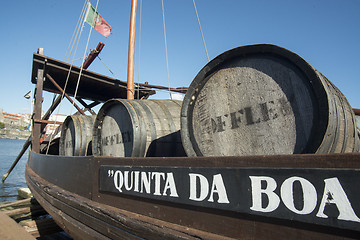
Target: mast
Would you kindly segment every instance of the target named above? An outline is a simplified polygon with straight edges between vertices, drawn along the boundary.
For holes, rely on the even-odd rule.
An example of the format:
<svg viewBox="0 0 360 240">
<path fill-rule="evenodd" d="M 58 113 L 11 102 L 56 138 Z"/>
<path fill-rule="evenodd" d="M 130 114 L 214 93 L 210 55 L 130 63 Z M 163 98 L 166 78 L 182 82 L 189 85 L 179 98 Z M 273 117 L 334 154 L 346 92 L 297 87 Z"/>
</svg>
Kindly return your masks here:
<svg viewBox="0 0 360 240">
<path fill-rule="evenodd" d="M 130 21 L 129 42 L 128 62 L 128 66 L 127 87 L 127 99 L 134 99 L 134 62 L 135 42 L 136 22 L 137 1 L 138 0 L 132 0 L 131 11 Z"/>
</svg>

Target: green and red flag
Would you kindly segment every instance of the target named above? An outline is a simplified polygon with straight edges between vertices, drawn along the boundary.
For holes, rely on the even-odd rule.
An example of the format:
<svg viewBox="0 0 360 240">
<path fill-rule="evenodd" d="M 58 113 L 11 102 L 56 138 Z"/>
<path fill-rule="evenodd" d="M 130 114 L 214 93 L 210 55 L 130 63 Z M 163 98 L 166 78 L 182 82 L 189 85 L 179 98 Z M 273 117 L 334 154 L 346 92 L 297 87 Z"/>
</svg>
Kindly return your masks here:
<svg viewBox="0 0 360 240">
<path fill-rule="evenodd" d="M 88 2 L 87 13 L 86 11 L 85 20 L 86 22 L 101 34 L 107 37 L 111 34 L 111 27 L 101 16 L 95 9 L 91 4 L 92 3 Z"/>
</svg>

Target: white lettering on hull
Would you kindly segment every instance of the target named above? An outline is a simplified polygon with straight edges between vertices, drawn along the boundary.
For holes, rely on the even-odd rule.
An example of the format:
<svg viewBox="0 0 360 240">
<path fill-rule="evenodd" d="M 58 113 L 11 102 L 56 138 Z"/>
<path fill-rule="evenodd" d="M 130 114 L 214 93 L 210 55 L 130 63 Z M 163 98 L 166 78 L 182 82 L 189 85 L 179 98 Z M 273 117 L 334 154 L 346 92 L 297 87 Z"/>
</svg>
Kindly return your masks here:
<svg viewBox="0 0 360 240">
<path fill-rule="evenodd" d="M 258 212 L 273 212 L 278 208 L 281 202 L 285 205 L 288 210 L 300 215 L 311 214 L 315 209 L 318 203 L 317 192 L 312 183 L 305 179 L 300 177 L 290 177 L 283 182 L 280 188 L 280 198 L 275 192 L 277 185 L 275 179 L 267 176 L 249 176 L 251 183 L 252 203 L 251 210 Z M 360 222 L 359 218 L 355 213 L 347 196 L 338 179 L 336 178 L 330 178 L 328 179 L 324 179 L 325 186 L 323 191 L 323 195 L 316 217 L 323 218 L 328 218 L 328 216 L 324 213 L 326 205 L 335 204 L 339 212 L 337 219 L 340 220 Z M 302 197 L 302 209 L 296 209 L 294 202 L 295 201 L 293 191 L 295 182 L 299 182 L 302 189 L 303 196 Z M 268 199 L 266 207 L 263 200 L 265 196 Z M 262 187 L 262 185 L 266 185 L 266 187 Z"/>
<path fill-rule="evenodd" d="M 100 190 L 105 191 L 161 200 L 190 205 L 206 207 L 249 214 L 275 217 L 325 225 L 339 226 L 351 229 L 360 229 L 359 207 L 357 195 L 353 193 L 357 188 L 348 184 L 354 179 L 358 179 L 358 171 L 351 172 L 337 171 L 338 175 L 324 171 L 315 171 L 309 175 L 309 169 L 295 176 L 284 170 L 274 170 L 270 171 L 261 169 L 267 173 L 260 175 L 255 175 L 258 169 L 234 169 L 186 168 L 176 167 L 172 168 L 160 167 L 120 167 L 104 166 L 100 179 Z"/>
</svg>

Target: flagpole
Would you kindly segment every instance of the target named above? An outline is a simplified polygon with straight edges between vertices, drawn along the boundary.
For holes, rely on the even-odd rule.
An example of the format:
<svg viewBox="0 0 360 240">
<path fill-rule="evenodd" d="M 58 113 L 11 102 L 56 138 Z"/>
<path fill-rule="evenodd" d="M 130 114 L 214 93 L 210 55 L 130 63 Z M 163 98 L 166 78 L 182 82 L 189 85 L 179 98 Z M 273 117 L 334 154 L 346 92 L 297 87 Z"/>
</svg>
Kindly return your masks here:
<svg viewBox="0 0 360 240">
<path fill-rule="evenodd" d="M 132 0 L 131 11 L 130 21 L 129 40 L 128 64 L 127 88 L 127 99 L 134 99 L 134 62 L 135 42 L 136 22 L 136 20 L 137 0 Z"/>
</svg>

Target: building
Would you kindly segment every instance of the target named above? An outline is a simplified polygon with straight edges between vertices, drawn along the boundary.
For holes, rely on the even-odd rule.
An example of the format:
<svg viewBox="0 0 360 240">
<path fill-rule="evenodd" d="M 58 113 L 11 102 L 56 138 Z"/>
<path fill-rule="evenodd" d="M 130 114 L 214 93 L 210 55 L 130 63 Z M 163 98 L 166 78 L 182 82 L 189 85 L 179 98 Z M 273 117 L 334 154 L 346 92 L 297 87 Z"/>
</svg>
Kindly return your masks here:
<svg viewBox="0 0 360 240">
<path fill-rule="evenodd" d="M 8 129 L 9 129 L 32 130 L 30 129 L 31 121 L 31 115 L 29 114 L 22 114 L 24 113 L 14 114 L 3 112 L 1 108 L 0 110 L 0 122 L 4 123 L 4 127 Z M 56 122 L 56 124 L 48 124 L 45 128 L 45 134 L 48 135 L 55 131 L 64 121 L 66 117 L 66 115 L 60 114 L 52 114 L 48 120 L 51 121 Z"/>
<path fill-rule="evenodd" d="M 4 123 L 4 127 L 7 128 L 27 129 L 29 128 L 30 122 L 30 114 L 13 114 L 1 111 L 3 110 L 1 108 L 0 111 L 0 122 Z"/>
<path fill-rule="evenodd" d="M 49 121 L 52 121 L 56 123 L 57 124 L 47 124 L 47 126 L 45 128 L 45 134 L 46 136 L 50 135 L 50 134 L 55 132 L 58 127 L 64 122 L 67 116 L 62 114 L 54 114 L 50 116 Z"/>
</svg>

